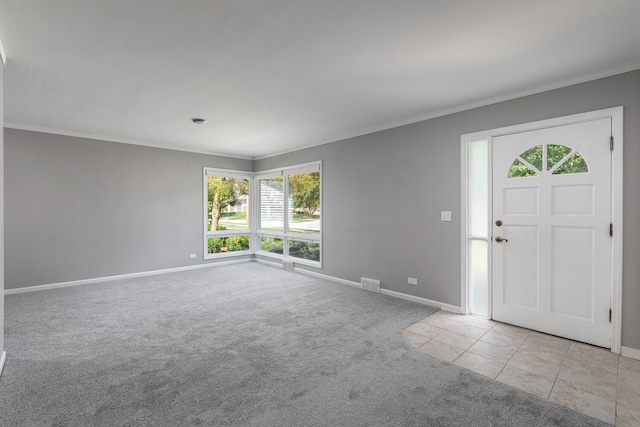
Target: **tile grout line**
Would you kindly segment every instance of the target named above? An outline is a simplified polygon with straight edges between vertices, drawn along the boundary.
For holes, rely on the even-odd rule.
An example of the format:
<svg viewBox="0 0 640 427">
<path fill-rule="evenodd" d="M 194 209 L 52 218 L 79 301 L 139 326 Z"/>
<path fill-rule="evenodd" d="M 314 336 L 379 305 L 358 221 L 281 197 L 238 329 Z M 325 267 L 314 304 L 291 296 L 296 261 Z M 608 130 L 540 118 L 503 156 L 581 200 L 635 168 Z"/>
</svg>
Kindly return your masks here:
<svg viewBox="0 0 640 427">
<path fill-rule="evenodd" d="M 461 357 L 468 352 L 469 348 L 470 348 L 475 344 L 484 336 L 491 330 L 495 327 L 496 324 L 493 324 L 486 332 L 482 334 L 479 338 L 475 339 L 474 343 L 472 344 L 462 351 L 462 353 L 455 358 L 451 363 L 453 363 Z M 469 325 L 463 322 L 458 322 L 458 324 L 461 324 L 469 326 L 473 326 L 474 325 Z M 453 325 L 448 328 L 444 330 L 447 331 L 452 327 L 457 325 Z M 484 328 L 480 328 L 478 329 L 482 329 Z"/>
<path fill-rule="evenodd" d="M 529 334 L 518 346 L 514 352 L 508 359 L 504 364 L 504 365 L 500 371 L 496 376 L 495 378 L 497 381 L 497 378 L 503 371 L 514 356 L 515 356 L 522 346 L 531 335 L 531 332 L 529 332 Z"/>
<path fill-rule="evenodd" d="M 564 354 L 563 359 L 560 365 L 560 368 L 556 374 L 551 388 L 547 397 L 547 400 L 550 400 L 550 397 L 555 387 L 559 374 L 563 367 L 566 360 L 567 355 L 573 343 L 570 343 L 569 347 L 567 349 Z"/>
<path fill-rule="evenodd" d="M 514 357 L 521 350 L 525 343 L 530 339 L 534 332 L 526 328 L 518 328 L 529 332 L 522 342 L 518 345 L 512 355 L 508 358 L 506 362 L 501 362 L 490 357 L 477 354 L 470 350 L 476 343 L 480 342 L 482 338 L 492 331 L 498 334 L 513 338 L 517 337 L 495 330 L 495 327 L 501 323 L 495 322 L 477 338 L 472 337 L 462 334 L 461 335 L 475 340 L 472 344 L 463 349 L 436 339 L 439 334 L 425 342 L 421 347 L 429 342 L 434 341 L 446 344 L 462 352 L 449 363 L 454 363 L 467 353 L 484 357 L 489 360 L 504 364 L 495 377 L 490 377 L 477 371 L 476 372 L 488 378 L 498 381 L 497 379 Z M 550 401 L 550 397 L 555 389 L 560 373 L 566 366 L 567 359 L 569 352 L 576 342 L 569 341 L 569 345 L 563 354 L 562 360 L 558 371 L 555 375 L 550 390 L 547 394 L 545 400 Z M 620 376 L 620 370 L 621 356 L 617 355 L 615 364 L 616 368 L 616 377 L 615 396 L 613 401 L 614 407 L 614 426 L 618 420 L 619 395 L 618 386 Z M 459 325 L 470 326 L 484 330 L 484 328 L 479 326 L 460 321 L 453 321 L 455 322 L 446 328 L 442 328 L 443 332 L 448 331 L 452 328 Z M 486 343 L 495 348 L 509 348 L 488 343 Z M 599 396 L 589 392 L 584 392 L 598 398 Z M 569 407 L 561 403 L 560 403 L 561 406 Z M 583 413 L 582 411 L 577 411 Z"/>
</svg>

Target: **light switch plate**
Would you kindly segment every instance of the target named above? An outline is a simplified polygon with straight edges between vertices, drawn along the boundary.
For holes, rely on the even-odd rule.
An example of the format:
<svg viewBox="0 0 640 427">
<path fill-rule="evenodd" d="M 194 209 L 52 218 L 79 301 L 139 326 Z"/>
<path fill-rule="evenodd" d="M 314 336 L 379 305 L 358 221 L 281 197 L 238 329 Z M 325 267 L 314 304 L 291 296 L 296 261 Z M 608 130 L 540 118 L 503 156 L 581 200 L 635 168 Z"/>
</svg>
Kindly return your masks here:
<svg viewBox="0 0 640 427">
<path fill-rule="evenodd" d="M 441 221 L 451 221 L 451 211 L 441 211 Z"/>
</svg>

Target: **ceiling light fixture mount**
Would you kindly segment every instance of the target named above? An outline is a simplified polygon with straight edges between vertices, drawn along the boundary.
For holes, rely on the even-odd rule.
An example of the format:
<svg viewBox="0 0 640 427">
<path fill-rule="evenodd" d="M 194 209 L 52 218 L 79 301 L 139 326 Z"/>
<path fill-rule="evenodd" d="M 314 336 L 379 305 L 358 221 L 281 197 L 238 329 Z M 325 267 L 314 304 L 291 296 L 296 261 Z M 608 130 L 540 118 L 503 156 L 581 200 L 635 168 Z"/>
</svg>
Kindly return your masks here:
<svg viewBox="0 0 640 427">
<path fill-rule="evenodd" d="M 194 124 L 203 124 L 207 123 L 207 120 L 202 118 L 193 118 L 191 119 Z"/>
</svg>

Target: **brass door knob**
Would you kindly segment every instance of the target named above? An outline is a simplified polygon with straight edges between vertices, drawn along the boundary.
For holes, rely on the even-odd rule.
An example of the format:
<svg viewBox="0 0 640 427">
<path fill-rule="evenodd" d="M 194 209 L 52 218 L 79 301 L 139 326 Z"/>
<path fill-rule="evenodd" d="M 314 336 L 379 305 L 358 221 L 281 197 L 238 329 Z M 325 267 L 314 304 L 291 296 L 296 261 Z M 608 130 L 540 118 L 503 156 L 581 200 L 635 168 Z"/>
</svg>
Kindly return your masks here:
<svg viewBox="0 0 640 427">
<path fill-rule="evenodd" d="M 499 243 L 505 241 L 503 242 L 508 242 L 508 239 L 504 239 L 504 238 L 500 236 L 496 236 L 494 240 Z"/>
</svg>

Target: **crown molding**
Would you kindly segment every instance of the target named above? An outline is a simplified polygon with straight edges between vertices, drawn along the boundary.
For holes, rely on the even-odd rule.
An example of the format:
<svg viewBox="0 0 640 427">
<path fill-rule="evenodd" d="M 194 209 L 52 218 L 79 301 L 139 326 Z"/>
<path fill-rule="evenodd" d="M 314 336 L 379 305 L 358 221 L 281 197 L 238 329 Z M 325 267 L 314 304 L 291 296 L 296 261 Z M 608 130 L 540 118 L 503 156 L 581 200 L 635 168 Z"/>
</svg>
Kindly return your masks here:
<svg viewBox="0 0 640 427">
<path fill-rule="evenodd" d="M 287 154 L 327 144 L 341 141 L 417 123 L 449 115 L 463 112 L 495 104 L 572 86 L 633 71 L 640 70 L 640 62 L 634 62 L 629 64 L 602 72 L 597 73 L 593 73 L 579 77 L 562 80 L 550 84 L 542 85 L 525 90 L 511 92 L 500 96 L 483 98 L 477 101 L 471 102 L 433 111 L 426 114 L 415 116 L 386 124 L 381 126 L 362 129 L 330 139 L 309 144 L 292 149 L 254 157 L 254 160 L 260 160 Z"/>
<path fill-rule="evenodd" d="M 219 157 L 224 157 L 236 159 L 253 160 L 253 157 L 239 156 L 219 153 L 214 151 L 199 150 L 155 143 L 145 141 L 122 138 L 115 138 L 103 135 L 99 135 L 81 132 L 76 132 L 40 126 L 36 126 L 10 122 L 5 122 L 4 127 L 10 129 L 42 133 L 79 138 L 133 145 L 191 153 L 211 155 Z"/>
</svg>

